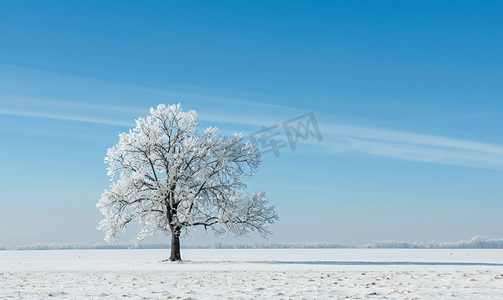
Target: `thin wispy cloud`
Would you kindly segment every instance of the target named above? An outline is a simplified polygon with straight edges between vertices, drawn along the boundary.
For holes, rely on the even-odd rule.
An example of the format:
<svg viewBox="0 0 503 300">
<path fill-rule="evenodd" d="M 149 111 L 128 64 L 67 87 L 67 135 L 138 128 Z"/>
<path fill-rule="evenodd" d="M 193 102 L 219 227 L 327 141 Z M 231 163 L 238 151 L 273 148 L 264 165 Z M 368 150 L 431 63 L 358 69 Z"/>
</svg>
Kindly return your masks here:
<svg viewBox="0 0 503 300">
<path fill-rule="evenodd" d="M 449 138 L 445 137 L 400 131 L 354 126 L 325 124 L 323 134 L 337 137 L 339 142 L 326 145 L 332 153 L 340 154 L 349 152 L 407 160 L 425 162 L 494 169 L 503 169 L 503 146 L 466 140 Z"/>
<path fill-rule="evenodd" d="M 404 119 L 395 121 L 397 123 L 422 122 L 426 122 L 430 124 L 444 123 L 480 119 L 497 116 L 502 114 L 495 112 L 485 112 L 483 113 L 457 113 L 446 115 L 430 115 Z"/>
<path fill-rule="evenodd" d="M 162 89 L 159 89 L 141 86 L 132 85 L 131 88 L 135 90 L 140 91 L 166 96 L 173 98 L 179 99 L 194 100 L 204 101 L 225 103 L 243 105 L 261 107 L 285 109 L 302 111 L 295 108 L 279 105 L 274 104 L 255 101 L 251 101 L 234 98 L 204 95 L 205 94 L 179 92 Z"/>
<path fill-rule="evenodd" d="M 333 153 L 337 153 L 353 151 L 374 155 L 416 161 L 436 163 L 495 169 L 503 169 L 503 155 L 485 152 L 466 151 L 461 148 L 427 147 L 429 146 L 418 144 L 409 144 L 391 143 L 383 141 L 376 142 L 365 140 L 348 138 L 346 144 L 334 145 L 332 149 Z"/>
<path fill-rule="evenodd" d="M 280 125 L 275 129 L 281 133 L 277 138 L 286 142 L 287 138 L 282 128 L 282 122 L 306 112 L 294 108 L 258 102 L 186 92 L 173 91 L 128 84 L 110 82 L 42 71 L 3 66 L 7 75 L 13 72 L 22 75 L 28 73 L 32 84 L 36 84 L 39 78 L 44 78 L 45 82 L 50 85 L 52 91 L 45 98 L 24 94 L 23 89 L 8 87 L 8 79 L 1 84 L 10 91 L 0 96 L 0 114 L 102 124 L 106 125 L 134 127 L 134 119 L 148 115 L 148 107 L 137 107 L 125 105 L 111 105 L 103 98 L 115 94 L 125 96 L 130 91 L 135 91 L 135 97 L 153 94 L 165 96 L 175 102 L 194 100 L 202 105 L 197 111 L 201 122 L 220 127 L 221 134 L 234 134 L 233 126 L 239 125 L 244 137 L 248 138 L 249 134 L 274 125 Z M 319 123 L 323 138 L 321 143 L 314 138 L 298 139 L 305 147 L 299 152 L 307 153 L 316 146 L 316 153 L 324 153 L 334 155 L 345 155 L 349 153 L 357 153 L 405 160 L 487 168 L 503 169 L 503 146 L 460 139 L 410 132 L 377 128 L 372 126 L 340 125 L 332 121 L 336 117 L 324 115 L 328 122 Z M 70 97 L 77 94 L 72 89 L 82 85 L 86 87 L 86 97 L 94 97 L 92 103 Z M 65 82 L 69 84 L 61 95 L 56 92 Z M 216 105 L 224 108 L 216 113 L 212 108 Z M 58 97 L 50 97 L 53 92 Z M 71 100 L 65 101 L 67 95 Z M 194 107 L 183 107 L 187 110 Z"/>
<path fill-rule="evenodd" d="M 42 113 L 21 111 L 0 109 L 0 114 L 20 116 L 27 117 L 32 117 L 52 119 L 82 122 L 101 124 L 120 126 L 130 126 L 134 124 L 133 122 L 125 122 L 117 120 L 105 119 L 89 117 L 82 117 L 70 115 L 65 115 L 54 113 Z"/>
<path fill-rule="evenodd" d="M 299 139 L 301 144 L 324 148 L 327 154 L 342 155 L 353 152 L 370 155 L 414 161 L 458 165 L 482 168 L 503 169 L 503 146 L 423 134 L 366 127 L 329 124 L 321 124 L 321 130 L 325 139 L 320 143 L 313 137 L 305 140 Z M 121 117 L 121 113 L 139 115 L 143 109 L 135 108 L 93 104 L 52 102 L 44 100 L 45 111 L 30 110 L 33 106 L 6 109 L 0 107 L 0 114 L 53 119 L 93 123 L 118 126 L 134 127 L 133 119 L 128 116 Z M 251 130 L 241 131 L 246 139 L 255 127 L 257 132 L 264 125 L 281 124 L 281 120 L 248 118 L 223 113 L 219 114 L 200 112 L 198 118 L 202 121 L 239 125 L 247 125 Z M 218 130 L 222 134 L 230 135 L 236 132 L 229 127 Z M 277 138 L 286 142 L 287 138 L 283 132 Z M 112 110 L 115 114 L 115 119 L 105 116 Z M 50 109 L 57 107 L 57 111 Z M 281 131 L 281 126 L 277 129 Z"/>
<path fill-rule="evenodd" d="M 258 128 L 257 130 L 260 130 L 261 126 L 270 126 L 276 124 L 272 119 L 258 118 L 254 118 L 225 114 L 219 114 L 202 112 L 198 113 L 198 117 L 200 121 L 216 122 L 223 123 L 232 124 L 249 125 Z"/>
<path fill-rule="evenodd" d="M 61 120 L 121 126 L 134 126 L 134 120 L 130 116 L 145 113 L 146 109 L 122 106 L 104 105 L 71 101 L 61 101 L 37 97 L 31 97 L 11 95 L 0 96 L 0 114 Z"/>
<path fill-rule="evenodd" d="M 67 110 L 84 109 L 114 112 L 134 113 L 136 114 L 143 113 L 149 110 L 144 108 L 111 105 L 99 104 L 85 103 L 68 100 L 69 101 L 61 101 L 38 97 L 32 97 L 12 95 L 2 95 L 0 98 L 0 104 L 2 108 L 8 108 L 28 110 L 40 109 L 61 110 Z"/>
<path fill-rule="evenodd" d="M 431 135 L 389 130 L 365 127 L 338 125 L 332 125 L 328 124 L 323 126 L 324 133 L 334 134 L 335 135 L 362 138 L 370 140 L 377 140 L 403 143 L 410 144 L 419 144 L 455 148 L 498 154 L 503 154 L 503 146 L 489 144 L 457 139 L 448 138 Z"/>
<path fill-rule="evenodd" d="M 134 125 L 134 121 L 128 117 L 132 114 L 139 116 L 144 116 L 148 111 L 148 109 L 118 106 L 91 104 L 75 102 L 54 101 L 40 98 L 26 97 L 8 97 L 4 96 L 0 98 L 0 114 L 12 115 L 53 119 L 103 124 L 125 126 L 130 126 Z M 271 123 L 272 120 L 242 117 L 227 114 L 203 113 L 198 113 L 198 117 L 200 121 L 216 122 L 220 123 L 249 125 L 259 127 L 264 124 Z M 96 115 L 102 115 L 106 113 L 112 113 L 117 116 L 120 113 L 125 113 L 129 115 L 124 117 L 124 120 L 118 120 L 103 118 L 97 118 Z"/>
</svg>

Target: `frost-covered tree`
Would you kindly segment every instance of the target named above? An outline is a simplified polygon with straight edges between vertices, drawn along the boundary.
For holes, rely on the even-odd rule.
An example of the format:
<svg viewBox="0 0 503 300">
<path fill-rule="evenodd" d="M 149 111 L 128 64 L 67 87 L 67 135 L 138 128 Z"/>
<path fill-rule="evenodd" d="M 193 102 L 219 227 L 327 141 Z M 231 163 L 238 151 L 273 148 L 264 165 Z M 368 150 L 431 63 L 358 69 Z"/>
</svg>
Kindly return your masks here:
<svg viewBox="0 0 503 300">
<path fill-rule="evenodd" d="M 174 261 L 181 260 L 179 239 L 183 230 L 186 234 L 189 228 L 200 226 L 213 229 L 217 235 L 229 232 L 241 237 L 255 230 L 264 237 L 271 233 L 266 226 L 278 219 L 277 214 L 266 198 L 264 192 L 244 193 L 246 186 L 242 181 L 243 176 L 251 176 L 257 169 L 261 161 L 261 154 L 256 145 L 243 142 L 241 133 L 228 137 L 217 137 L 217 128 L 208 127 L 202 134 L 198 133 L 197 115 L 195 111 L 183 112 L 180 105 L 166 106 L 162 104 L 155 109 L 150 109 L 150 117 L 136 119 L 136 128 L 128 133 L 120 133 L 118 145 L 109 149 L 104 162 L 109 164 L 107 170 L 113 184 L 102 195 L 97 205 L 105 217 L 97 228 L 106 232 L 106 242 L 115 241 L 117 231 L 124 232 L 128 223 L 135 221 L 145 225 L 135 240 L 136 244 L 140 241 L 159 232 L 167 235 L 171 234 L 171 254 L 169 260 Z M 119 177 L 114 183 L 114 177 L 117 173 Z"/>
</svg>

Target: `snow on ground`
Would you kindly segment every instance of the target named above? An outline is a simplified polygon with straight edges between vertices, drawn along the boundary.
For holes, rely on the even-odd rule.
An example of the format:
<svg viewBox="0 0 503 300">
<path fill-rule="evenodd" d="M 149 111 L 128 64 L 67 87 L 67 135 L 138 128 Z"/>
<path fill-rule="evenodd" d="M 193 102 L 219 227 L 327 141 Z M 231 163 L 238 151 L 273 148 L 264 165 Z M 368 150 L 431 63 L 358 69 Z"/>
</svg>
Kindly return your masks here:
<svg viewBox="0 0 503 300">
<path fill-rule="evenodd" d="M 169 250 L 156 249 L 152 250 L 59 250 L 37 251 L 0 251 L 0 299 L 103 299 L 107 298 L 148 299 L 346 299 L 503 299 L 503 250 L 454 250 L 439 250 L 427 249 L 413 250 L 385 249 L 251 249 L 236 250 L 216 249 L 190 249 L 182 250 L 183 263 L 161 262 L 169 256 Z"/>
</svg>

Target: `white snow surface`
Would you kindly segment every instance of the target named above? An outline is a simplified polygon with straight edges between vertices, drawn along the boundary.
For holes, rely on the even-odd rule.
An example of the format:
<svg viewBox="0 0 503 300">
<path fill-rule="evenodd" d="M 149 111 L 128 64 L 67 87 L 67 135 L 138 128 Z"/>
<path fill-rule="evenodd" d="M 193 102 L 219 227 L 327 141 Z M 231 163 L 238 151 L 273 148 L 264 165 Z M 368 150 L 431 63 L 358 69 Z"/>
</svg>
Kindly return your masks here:
<svg viewBox="0 0 503 300">
<path fill-rule="evenodd" d="M 503 299 L 503 250 L 475 249 L 262 249 L 182 249 L 183 262 L 163 262 L 169 255 L 169 249 L 143 249 L 139 250 L 59 250 L 37 251 L 0 251 L 0 299 L 215 299 L 403 299 Z"/>
</svg>

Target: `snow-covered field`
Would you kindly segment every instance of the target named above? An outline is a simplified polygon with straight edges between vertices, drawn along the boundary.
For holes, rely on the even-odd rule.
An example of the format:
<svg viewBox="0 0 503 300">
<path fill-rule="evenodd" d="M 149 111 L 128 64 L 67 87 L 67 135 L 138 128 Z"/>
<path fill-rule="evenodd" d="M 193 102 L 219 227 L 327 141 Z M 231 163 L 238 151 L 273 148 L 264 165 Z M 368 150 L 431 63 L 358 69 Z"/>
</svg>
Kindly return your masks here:
<svg viewBox="0 0 503 300">
<path fill-rule="evenodd" d="M 117 298 L 150 299 L 313 299 L 342 298 L 361 299 L 365 298 L 382 299 L 503 299 L 503 250 L 455 250 L 343 249 L 253 249 L 248 250 L 202 249 L 182 249 L 182 258 L 186 261 L 178 263 L 161 262 L 170 255 L 168 250 L 59 250 L 37 251 L 0 251 L 0 299 L 56 299 L 60 298 L 83 299 Z"/>
</svg>

